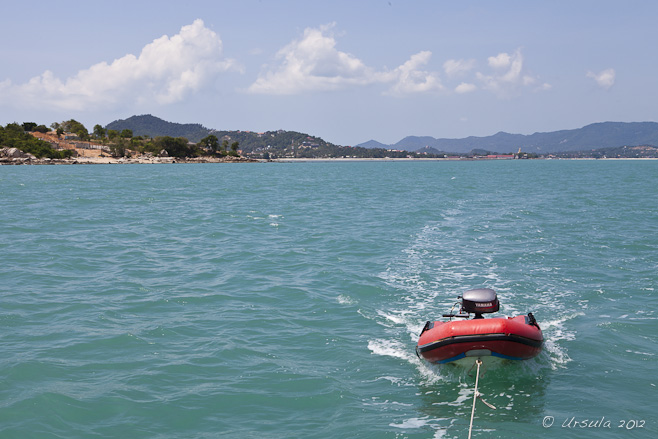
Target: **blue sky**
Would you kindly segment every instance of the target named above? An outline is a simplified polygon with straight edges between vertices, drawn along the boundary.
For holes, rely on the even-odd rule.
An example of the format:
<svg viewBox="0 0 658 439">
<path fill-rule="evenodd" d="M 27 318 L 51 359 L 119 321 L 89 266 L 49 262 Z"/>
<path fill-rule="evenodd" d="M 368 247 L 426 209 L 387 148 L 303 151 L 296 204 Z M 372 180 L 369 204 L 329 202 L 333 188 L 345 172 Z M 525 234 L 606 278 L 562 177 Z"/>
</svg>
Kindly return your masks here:
<svg viewBox="0 0 658 439">
<path fill-rule="evenodd" d="M 524 134 L 575 128 L 601 121 L 657 121 L 655 102 L 658 95 L 658 53 L 654 47 L 658 39 L 658 1 L 405 1 L 395 0 L 333 1 L 252 0 L 230 1 L 115 1 L 32 1 L 28 6 L 14 2 L 3 5 L 0 28 L 0 124 L 30 121 L 47 124 L 75 118 L 90 128 L 137 114 L 151 114 L 173 122 L 196 123 L 215 129 L 261 131 L 282 129 L 306 132 L 337 144 L 354 145 L 372 139 L 392 144 L 408 135 L 454 138 L 491 135 L 499 131 Z"/>
</svg>

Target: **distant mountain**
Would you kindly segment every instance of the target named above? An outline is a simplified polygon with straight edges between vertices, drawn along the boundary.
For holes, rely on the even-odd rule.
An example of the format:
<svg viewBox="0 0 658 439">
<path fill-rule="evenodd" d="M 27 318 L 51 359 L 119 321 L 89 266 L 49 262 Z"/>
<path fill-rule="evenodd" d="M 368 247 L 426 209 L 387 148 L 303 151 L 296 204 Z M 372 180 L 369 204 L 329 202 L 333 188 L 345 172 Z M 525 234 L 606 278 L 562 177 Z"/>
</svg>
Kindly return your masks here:
<svg viewBox="0 0 658 439">
<path fill-rule="evenodd" d="M 617 150 L 622 147 L 649 146 L 658 146 L 658 122 L 636 122 L 630 123 L 614 122 L 594 123 L 578 129 L 524 135 L 501 132 L 485 137 L 470 137 L 459 139 L 438 139 L 428 136 L 409 136 L 392 145 L 386 145 L 373 140 L 360 144 L 353 148 L 331 144 L 318 137 L 304 133 L 281 130 L 259 133 L 248 131 L 222 131 L 207 128 L 199 124 L 184 124 L 168 122 L 151 115 L 140 115 L 112 122 L 105 128 L 119 131 L 126 129 L 132 130 L 134 136 L 144 136 L 157 137 L 162 136 L 183 137 L 192 142 L 198 142 L 209 134 L 215 134 L 221 141 L 238 142 L 243 153 L 254 155 L 268 155 L 272 157 L 374 157 L 439 156 L 461 154 L 476 154 L 480 155 L 514 153 L 520 148 L 525 153 L 550 154 L 582 151 L 585 155 L 614 157 L 619 156 L 638 156 L 636 149 Z M 655 150 L 647 150 L 641 154 L 655 154 Z"/>
<path fill-rule="evenodd" d="M 133 116 L 123 120 L 118 120 L 110 123 L 104 128 L 114 130 L 121 131 L 124 129 L 128 129 L 132 130 L 134 136 L 142 136 L 157 137 L 162 136 L 183 137 L 192 142 L 197 142 L 208 135 L 212 130 L 206 128 L 199 124 L 183 124 L 168 122 L 154 116 L 149 114 L 145 115 Z"/>
<path fill-rule="evenodd" d="M 358 146 L 363 148 L 372 149 L 376 149 L 381 148 L 385 149 L 389 148 L 389 146 L 374 140 L 370 140 L 366 142 L 359 145 Z"/>
<path fill-rule="evenodd" d="M 615 122 L 604 122 L 591 124 L 578 129 L 539 133 L 529 135 L 513 134 L 502 132 L 486 137 L 470 137 L 459 139 L 438 139 L 427 136 L 423 137 L 409 136 L 392 145 L 383 146 L 387 148 L 414 151 L 427 147 L 440 151 L 447 151 L 457 153 L 468 153 L 475 149 L 479 149 L 501 153 L 516 152 L 520 148 L 525 152 L 530 152 L 542 154 L 550 153 L 608 148 L 615 148 L 623 146 L 650 145 L 658 145 L 658 122 L 635 122 L 631 123 Z"/>
</svg>

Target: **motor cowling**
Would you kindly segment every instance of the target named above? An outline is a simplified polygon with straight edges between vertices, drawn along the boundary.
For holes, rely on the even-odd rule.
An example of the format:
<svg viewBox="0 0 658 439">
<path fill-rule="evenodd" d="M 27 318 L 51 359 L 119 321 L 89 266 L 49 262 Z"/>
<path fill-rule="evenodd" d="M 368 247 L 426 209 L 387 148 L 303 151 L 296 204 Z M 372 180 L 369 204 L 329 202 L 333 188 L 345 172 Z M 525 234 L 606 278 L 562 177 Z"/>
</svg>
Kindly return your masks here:
<svg viewBox="0 0 658 439">
<path fill-rule="evenodd" d="M 477 317 L 484 313 L 493 313 L 499 311 L 499 302 L 496 293 L 493 289 L 485 288 L 481 288 L 479 289 L 474 289 L 466 291 L 462 296 L 461 311 L 468 313 L 475 313 Z"/>
</svg>

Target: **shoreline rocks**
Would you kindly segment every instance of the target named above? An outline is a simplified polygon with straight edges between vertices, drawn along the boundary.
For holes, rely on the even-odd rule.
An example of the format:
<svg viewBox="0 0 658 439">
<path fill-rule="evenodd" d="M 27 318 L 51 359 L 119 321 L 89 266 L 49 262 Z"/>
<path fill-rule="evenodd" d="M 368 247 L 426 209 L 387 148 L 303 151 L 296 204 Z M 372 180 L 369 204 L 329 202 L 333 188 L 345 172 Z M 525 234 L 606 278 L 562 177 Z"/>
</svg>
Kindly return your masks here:
<svg viewBox="0 0 658 439">
<path fill-rule="evenodd" d="M 205 157 L 187 158 L 183 159 L 172 157 L 149 157 L 143 156 L 132 158 L 92 157 L 75 157 L 68 159 L 37 158 L 31 154 L 27 154 L 15 148 L 2 148 L 0 151 L 0 165 L 65 165 L 88 164 L 156 164 L 195 163 L 255 163 L 260 161 L 242 157 L 224 157 L 220 158 L 212 157 Z"/>
</svg>

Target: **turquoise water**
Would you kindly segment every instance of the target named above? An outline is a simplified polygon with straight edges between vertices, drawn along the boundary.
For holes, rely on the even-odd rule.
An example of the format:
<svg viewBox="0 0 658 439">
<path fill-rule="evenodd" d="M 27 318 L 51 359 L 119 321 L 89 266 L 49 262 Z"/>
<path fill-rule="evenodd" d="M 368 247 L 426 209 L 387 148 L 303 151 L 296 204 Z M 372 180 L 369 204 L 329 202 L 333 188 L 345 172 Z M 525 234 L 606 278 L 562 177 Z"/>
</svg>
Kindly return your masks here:
<svg viewBox="0 0 658 439">
<path fill-rule="evenodd" d="M 0 438 L 466 438 L 475 379 L 462 370 L 425 364 L 415 356 L 414 346 L 423 323 L 448 311 L 463 290 L 483 286 L 497 289 L 503 316 L 533 312 L 545 332 L 546 347 L 537 359 L 485 371 L 478 389 L 497 411 L 477 403 L 473 437 L 654 437 L 658 432 L 656 363 L 658 352 L 658 161 L 490 161 L 482 162 L 385 162 L 158 165 L 30 166 L 0 167 Z"/>
</svg>

